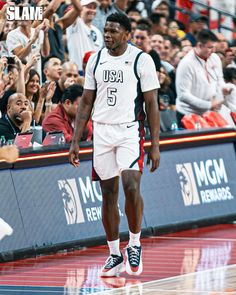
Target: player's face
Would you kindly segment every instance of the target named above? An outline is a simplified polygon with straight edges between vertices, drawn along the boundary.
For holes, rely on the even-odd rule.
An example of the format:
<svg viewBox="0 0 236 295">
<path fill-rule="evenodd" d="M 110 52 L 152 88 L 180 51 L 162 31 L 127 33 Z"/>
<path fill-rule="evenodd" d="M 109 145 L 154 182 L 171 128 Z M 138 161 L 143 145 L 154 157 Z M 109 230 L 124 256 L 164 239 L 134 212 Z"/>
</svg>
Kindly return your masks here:
<svg viewBox="0 0 236 295">
<path fill-rule="evenodd" d="M 129 32 L 124 29 L 119 23 L 111 22 L 107 21 L 104 28 L 104 42 L 107 49 L 111 49 L 113 50 L 120 47 L 122 45 L 126 43 L 129 39 Z"/>
</svg>

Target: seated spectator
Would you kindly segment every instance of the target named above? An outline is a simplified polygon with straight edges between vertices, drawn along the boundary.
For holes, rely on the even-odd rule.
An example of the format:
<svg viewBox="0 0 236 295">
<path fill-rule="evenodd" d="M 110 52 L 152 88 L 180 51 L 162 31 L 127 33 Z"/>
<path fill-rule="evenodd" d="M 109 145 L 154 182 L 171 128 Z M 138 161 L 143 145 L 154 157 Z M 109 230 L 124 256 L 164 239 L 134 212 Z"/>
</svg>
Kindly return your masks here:
<svg viewBox="0 0 236 295">
<path fill-rule="evenodd" d="M 13 93 L 9 98 L 7 108 L 7 112 L 0 120 L 0 135 L 4 135 L 6 140 L 10 140 L 15 139 L 17 133 L 25 132 L 29 130 L 30 128 L 31 123 L 32 119 L 32 113 L 29 100 L 22 94 L 20 93 Z"/>
<path fill-rule="evenodd" d="M 80 98 L 83 92 L 83 86 L 75 84 L 68 87 L 65 91 L 62 96 L 61 101 L 58 105 L 43 121 L 43 130 L 47 132 L 54 131 L 63 131 L 65 138 L 67 143 L 71 142 L 74 128 L 74 123 L 79 103 Z M 82 140 L 90 140 L 92 135 L 92 131 L 90 126 L 89 130 L 85 130 Z"/>
<path fill-rule="evenodd" d="M 174 93 L 169 86 L 170 86 L 171 82 L 171 80 L 167 73 L 167 72 L 164 67 L 162 67 L 160 68 L 159 77 L 160 87 L 158 91 L 158 99 L 159 107 L 160 111 L 164 110 L 169 109 L 175 110 L 175 100 L 176 98 Z"/>
<path fill-rule="evenodd" d="M 168 25 L 168 29 L 167 34 L 173 38 L 182 39 L 185 37 L 185 32 L 181 30 L 180 29 L 178 24 L 177 21 L 173 20 L 170 20 Z"/>
<path fill-rule="evenodd" d="M 33 69 L 31 69 L 29 73 L 29 78 L 27 83 L 26 84 L 26 96 L 29 100 L 31 103 L 32 110 L 33 114 L 33 118 L 37 124 L 41 122 L 43 117 L 49 113 L 52 109 L 52 97 L 54 93 L 56 86 L 55 82 L 51 81 L 46 82 L 44 86 L 41 89 L 39 82 L 40 82 L 40 78 L 38 73 Z M 45 115 L 44 113 L 45 110 Z"/>
<path fill-rule="evenodd" d="M 18 159 L 19 155 L 19 151 L 17 147 L 14 145 L 5 145 L 7 146 L 0 147 L 0 160 L 4 160 L 9 163 L 13 163 L 14 162 Z"/>
<path fill-rule="evenodd" d="M 62 70 L 61 60 L 55 56 L 49 56 L 48 58 L 44 60 L 44 65 L 43 72 L 45 76 L 46 80 L 47 81 L 51 81 L 58 82 L 61 76 Z"/>
<path fill-rule="evenodd" d="M 225 63 L 226 67 L 232 67 L 236 68 L 235 57 L 235 55 L 233 49 L 229 48 L 225 51 Z"/>
<path fill-rule="evenodd" d="M 224 104 L 233 112 L 236 112 L 236 68 L 230 67 L 229 68 L 225 68 L 223 71 L 224 79 L 228 86 L 230 86 L 231 90 L 230 93 L 226 93 L 226 95 L 224 95 L 225 100 Z"/>
<path fill-rule="evenodd" d="M 78 72 L 78 68 L 76 64 L 71 62 L 65 62 L 64 64 L 63 62 L 60 79 L 56 83 L 56 88 L 53 96 L 52 99 L 53 104 L 58 104 L 61 100 L 63 93 L 67 87 L 71 85 L 76 83 L 82 85 L 83 85 L 84 79 L 84 78 L 80 76 Z M 47 79 L 47 74 L 46 77 Z"/>
</svg>

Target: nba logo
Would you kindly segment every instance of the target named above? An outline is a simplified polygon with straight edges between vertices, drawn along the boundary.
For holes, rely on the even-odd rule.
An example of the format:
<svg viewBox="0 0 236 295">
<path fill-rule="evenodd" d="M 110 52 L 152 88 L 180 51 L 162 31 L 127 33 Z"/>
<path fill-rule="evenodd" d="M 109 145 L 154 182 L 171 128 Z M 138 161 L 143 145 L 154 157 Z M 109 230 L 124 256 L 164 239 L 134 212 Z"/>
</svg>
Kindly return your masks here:
<svg viewBox="0 0 236 295">
<path fill-rule="evenodd" d="M 177 174 L 179 175 L 180 184 L 181 188 L 181 191 L 184 203 L 185 206 L 196 205 L 200 204 L 200 200 L 198 192 L 194 175 L 191 163 L 185 163 L 181 164 L 177 164 L 176 167 Z"/>
</svg>

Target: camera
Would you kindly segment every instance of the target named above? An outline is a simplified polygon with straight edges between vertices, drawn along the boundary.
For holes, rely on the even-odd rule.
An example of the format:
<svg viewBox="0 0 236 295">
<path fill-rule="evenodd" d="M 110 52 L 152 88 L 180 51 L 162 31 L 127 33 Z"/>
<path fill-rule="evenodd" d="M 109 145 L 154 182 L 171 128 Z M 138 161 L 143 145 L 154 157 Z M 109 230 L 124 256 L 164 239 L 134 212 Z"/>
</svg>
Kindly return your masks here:
<svg viewBox="0 0 236 295">
<path fill-rule="evenodd" d="M 8 65 L 11 64 L 15 64 L 15 60 L 14 57 L 7 57 L 7 61 Z"/>
</svg>

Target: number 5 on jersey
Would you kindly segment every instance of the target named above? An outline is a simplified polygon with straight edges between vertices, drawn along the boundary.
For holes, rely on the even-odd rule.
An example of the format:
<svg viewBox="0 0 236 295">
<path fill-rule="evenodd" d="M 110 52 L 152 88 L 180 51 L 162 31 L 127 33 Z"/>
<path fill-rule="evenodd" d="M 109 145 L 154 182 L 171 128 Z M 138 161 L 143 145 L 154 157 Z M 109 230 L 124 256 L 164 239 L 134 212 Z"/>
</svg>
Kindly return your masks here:
<svg viewBox="0 0 236 295">
<path fill-rule="evenodd" d="M 114 106 L 116 103 L 117 98 L 116 93 L 117 93 L 117 89 L 112 87 L 108 87 L 107 90 L 107 104 L 110 106 Z"/>
</svg>

